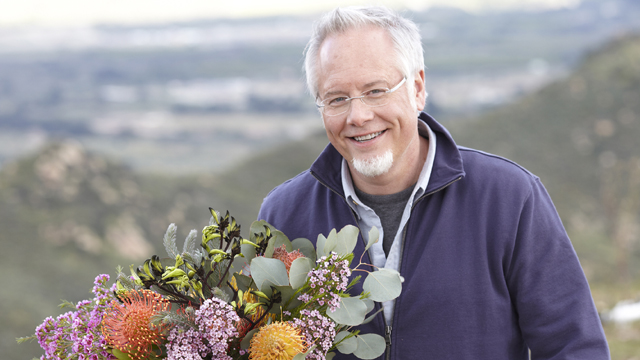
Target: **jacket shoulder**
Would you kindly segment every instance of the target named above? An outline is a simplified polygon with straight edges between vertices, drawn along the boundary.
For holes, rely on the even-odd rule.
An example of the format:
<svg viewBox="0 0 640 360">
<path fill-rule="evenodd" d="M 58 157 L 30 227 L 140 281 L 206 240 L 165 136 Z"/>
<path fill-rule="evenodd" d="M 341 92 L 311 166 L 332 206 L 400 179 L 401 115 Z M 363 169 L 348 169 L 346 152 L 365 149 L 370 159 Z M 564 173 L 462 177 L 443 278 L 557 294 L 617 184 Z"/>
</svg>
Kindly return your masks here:
<svg viewBox="0 0 640 360">
<path fill-rule="evenodd" d="M 285 181 L 273 189 L 268 193 L 264 199 L 265 202 L 271 199 L 285 197 L 291 197 L 295 198 L 299 196 L 303 196 L 304 190 L 313 185 L 317 181 L 311 174 L 309 168 L 294 177 Z"/>
<path fill-rule="evenodd" d="M 290 216 L 289 212 L 295 207 L 308 203 L 310 190 L 317 185 L 317 180 L 311 174 L 308 169 L 277 186 L 268 193 L 263 200 L 260 210 L 258 220 L 263 219 L 269 221 L 273 221 L 275 216 L 277 218 Z"/>
<path fill-rule="evenodd" d="M 506 158 L 479 150 L 463 147 L 459 147 L 460 152 L 462 157 L 467 180 L 480 188 L 477 189 L 485 192 L 490 190 L 494 190 L 504 194 L 511 194 L 518 193 L 522 195 L 528 194 L 535 188 L 540 186 L 540 179 L 534 174 L 522 166 L 513 161 Z"/>
</svg>

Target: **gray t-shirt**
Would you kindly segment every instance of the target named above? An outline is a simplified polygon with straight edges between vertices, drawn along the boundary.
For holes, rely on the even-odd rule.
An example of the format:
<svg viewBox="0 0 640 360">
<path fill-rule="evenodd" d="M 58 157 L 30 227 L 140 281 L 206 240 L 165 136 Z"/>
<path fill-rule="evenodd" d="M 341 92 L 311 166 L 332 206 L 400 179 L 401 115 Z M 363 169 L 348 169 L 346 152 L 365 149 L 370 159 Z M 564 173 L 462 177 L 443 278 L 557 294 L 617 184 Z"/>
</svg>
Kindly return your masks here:
<svg viewBox="0 0 640 360">
<path fill-rule="evenodd" d="M 415 186 L 415 184 L 406 189 L 394 194 L 382 195 L 372 195 L 364 192 L 354 186 L 355 193 L 362 202 L 373 210 L 380 219 L 384 233 L 383 240 L 383 249 L 387 257 L 401 221 L 404 209 L 410 197 Z"/>
</svg>

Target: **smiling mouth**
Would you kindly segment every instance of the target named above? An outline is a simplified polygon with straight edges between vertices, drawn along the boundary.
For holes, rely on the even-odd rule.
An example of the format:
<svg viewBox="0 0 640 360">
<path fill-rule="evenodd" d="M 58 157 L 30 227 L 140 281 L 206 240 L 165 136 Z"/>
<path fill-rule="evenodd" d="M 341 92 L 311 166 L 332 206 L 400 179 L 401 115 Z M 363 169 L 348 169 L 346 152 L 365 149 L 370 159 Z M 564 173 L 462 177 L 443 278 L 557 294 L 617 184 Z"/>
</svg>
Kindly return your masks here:
<svg viewBox="0 0 640 360">
<path fill-rule="evenodd" d="M 363 142 L 371 140 L 377 137 L 383 133 L 385 131 L 381 131 L 377 132 L 369 134 L 362 136 L 358 136 L 352 138 L 359 142 Z"/>
</svg>

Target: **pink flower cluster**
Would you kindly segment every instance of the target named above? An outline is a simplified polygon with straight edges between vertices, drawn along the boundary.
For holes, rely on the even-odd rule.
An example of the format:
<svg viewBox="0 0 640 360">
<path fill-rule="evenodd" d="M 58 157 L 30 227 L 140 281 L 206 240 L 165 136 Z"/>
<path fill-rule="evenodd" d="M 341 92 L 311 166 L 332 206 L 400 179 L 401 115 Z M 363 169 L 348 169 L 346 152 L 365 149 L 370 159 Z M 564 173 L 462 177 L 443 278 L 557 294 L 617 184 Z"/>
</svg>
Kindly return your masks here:
<svg viewBox="0 0 640 360">
<path fill-rule="evenodd" d="M 307 344 L 315 344 L 317 347 L 305 357 L 309 360 L 325 360 L 326 355 L 329 350 L 333 346 L 333 342 L 336 335 L 335 328 L 335 323 L 330 319 L 324 316 L 318 310 L 308 310 L 304 309 L 300 311 L 301 318 L 292 321 L 297 328 L 302 329 Z"/>
<path fill-rule="evenodd" d="M 238 335 L 236 324 L 240 319 L 232 307 L 221 299 L 215 298 L 205 300 L 198 310 L 195 311 L 195 322 L 199 329 L 190 329 L 186 330 L 175 327 L 169 334 L 167 348 L 167 360 L 200 360 L 209 355 L 211 360 L 231 360 L 232 358 L 226 354 L 229 342 Z"/>
<path fill-rule="evenodd" d="M 72 358 L 81 360 L 116 359 L 105 350 L 107 344 L 99 328 L 104 315 L 109 308 L 108 304 L 114 298 L 111 294 L 114 289 L 109 289 L 105 286 L 110 277 L 104 273 L 95 278 L 94 285 L 92 291 L 95 296 L 94 300 L 83 300 L 76 305 L 76 311 L 71 311 L 58 316 L 55 320 L 51 317 L 47 317 L 43 323 L 36 328 L 36 336 L 40 345 L 46 352 L 40 359 L 63 359 Z"/>
<path fill-rule="evenodd" d="M 208 352 L 208 347 L 204 344 L 202 335 L 196 330 L 192 328 L 186 330 L 177 326 L 176 326 L 171 329 L 167 339 L 168 341 L 166 345 L 167 351 L 167 360 L 202 360 Z"/>
<path fill-rule="evenodd" d="M 318 266 L 308 273 L 308 278 L 310 289 L 312 290 L 299 296 L 298 300 L 308 303 L 315 301 L 321 306 L 328 305 L 330 311 L 335 311 L 340 305 L 340 292 L 346 291 L 351 273 L 349 266 L 349 262 L 346 260 L 339 261 L 339 256 L 332 252 L 330 256 L 324 256 L 317 260 Z"/>
</svg>

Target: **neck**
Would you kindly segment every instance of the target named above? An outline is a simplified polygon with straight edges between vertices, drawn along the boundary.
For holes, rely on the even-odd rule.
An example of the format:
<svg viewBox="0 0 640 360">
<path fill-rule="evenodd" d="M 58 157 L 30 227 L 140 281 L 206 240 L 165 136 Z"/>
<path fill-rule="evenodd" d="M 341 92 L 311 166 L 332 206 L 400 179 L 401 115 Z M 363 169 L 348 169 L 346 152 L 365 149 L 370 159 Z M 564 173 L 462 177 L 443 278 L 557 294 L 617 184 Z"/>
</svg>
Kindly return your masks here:
<svg viewBox="0 0 640 360">
<path fill-rule="evenodd" d="M 429 144 L 428 139 L 416 134 L 417 138 L 414 138 L 404 153 L 399 155 L 397 159 L 394 159 L 394 163 L 391 168 L 387 173 L 374 177 L 367 177 L 356 171 L 351 163 L 349 163 L 350 173 L 355 186 L 364 192 L 373 195 L 385 195 L 397 193 L 409 187 L 417 182 L 427 156 Z"/>
</svg>

